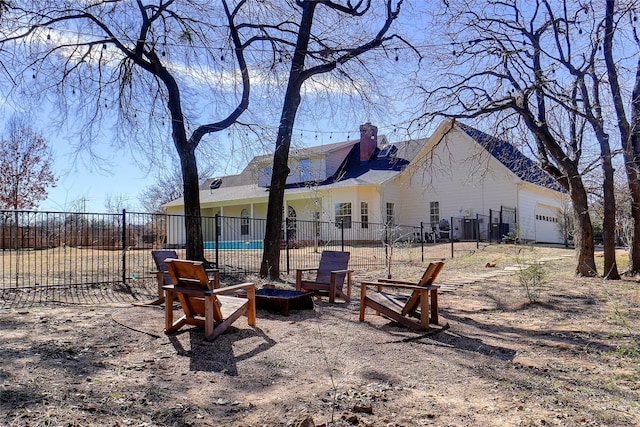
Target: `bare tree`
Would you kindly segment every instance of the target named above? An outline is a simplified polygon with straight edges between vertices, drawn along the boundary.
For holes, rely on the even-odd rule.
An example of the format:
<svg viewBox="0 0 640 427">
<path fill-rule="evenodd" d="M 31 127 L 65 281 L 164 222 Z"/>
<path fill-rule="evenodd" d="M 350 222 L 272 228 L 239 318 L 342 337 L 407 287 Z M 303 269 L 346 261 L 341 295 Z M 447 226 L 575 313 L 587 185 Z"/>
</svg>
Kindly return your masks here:
<svg viewBox="0 0 640 427">
<path fill-rule="evenodd" d="M 104 207 L 108 213 L 119 214 L 124 210 L 130 210 L 130 206 L 129 198 L 126 194 L 122 193 L 107 193 L 104 202 Z"/>
<path fill-rule="evenodd" d="M 593 155 L 588 138 L 603 128 L 598 95 L 602 79 L 598 77 L 595 58 L 599 22 L 593 9 L 580 3 L 543 1 L 528 6 L 507 2 L 449 1 L 434 28 L 446 28 L 446 35 L 450 40 L 438 58 L 444 68 L 428 75 L 436 76 L 432 85 L 423 85 L 428 114 L 462 118 L 491 117 L 497 127 L 511 128 L 522 125 L 534 141 L 533 149 L 542 167 L 566 189 L 572 202 L 577 256 L 576 274 L 588 276 L 596 274 L 593 233 L 589 210 L 589 201 L 582 176 L 590 161 L 603 157 L 605 174 L 609 174 L 611 152 L 606 134 L 600 135 L 600 154 Z M 611 278 L 616 277 L 615 258 L 608 259 L 607 272 Z"/>
<path fill-rule="evenodd" d="M 227 1 L 213 2 L 161 0 L 138 0 L 129 2 L 99 1 L 87 2 L 83 1 L 55 2 L 43 0 L 9 3 L 3 15 L 3 25 L 0 29 L 0 45 L 5 65 L 18 89 L 35 97 L 42 93 L 55 95 L 57 106 L 69 124 L 69 117 L 63 114 L 73 114 L 73 120 L 82 123 L 78 149 L 92 150 L 92 142 L 98 138 L 99 125 L 115 124 L 121 140 L 130 145 L 132 156 L 141 150 L 152 158 L 162 155 L 162 141 L 170 137 L 180 160 L 185 204 L 186 257 L 197 260 L 204 260 L 196 151 L 204 137 L 233 125 L 248 106 L 250 85 L 248 69 L 234 20 L 239 8 L 247 2 L 240 0 L 232 10 Z"/>
<path fill-rule="evenodd" d="M 164 170 L 156 175 L 154 182 L 143 189 L 138 196 L 138 200 L 143 209 L 147 212 L 152 213 L 156 213 L 161 212 L 161 206 L 164 204 L 182 197 L 184 188 L 182 174 L 179 168 Z M 212 175 L 213 167 L 199 167 L 199 182 L 202 183 L 206 178 Z"/>
<path fill-rule="evenodd" d="M 274 67 L 281 62 L 287 63 L 289 67 L 276 139 L 269 197 L 263 255 L 260 273 L 262 277 L 278 278 L 285 184 L 289 174 L 288 161 L 293 129 L 297 113 L 302 100 L 302 92 L 304 85 L 321 75 L 339 69 L 339 74 L 350 86 L 357 87 L 359 83 L 345 71 L 345 65 L 350 61 L 355 60 L 366 69 L 368 65 L 361 58 L 364 54 L 394 39 L 404 40 L 395 34 L 389 34 L 392 23 L 397 19 L 403 1 L 385 0 L 379 8 L 369 0 L 339 2 L 327 0 L 300 0 L 284 2 L 283 9 L 268 9 L 272 16 L 278 17 L 272 22 L 248 23 L 237 26 L 249 35 L 248 43 L 263 42 L 273 48 Z"/>
<path fill-rule="evenodd" d="M 48 188 L 56 186 L 56 179 L 51 169 L 53 159 L 51 151 L 44 137 L 33 129 L 24 116 L 13 116 L 8 125 L 8 132 L 2 139 L 0 146 L 0 205 L 3 209 L 26 210 L 36 208 L 39 202 L 46 199 Z"/>
<path fill-rule="evenodd" d="M 631 200 L 632 236 L 630 243 L 630 262 L 628 268 L 628 273 L 634 275 L 640 274 L 640 57 L 637 53 L 640 46 L 640 41 L 637 30 L 637 1 L 624 1 L 617 8 L 615 0 L 607 0 L 604 32 L 603 53 L 605 61 L 608 80 L 616 116 L 616 127 L 619 131 Z M 631 39 L 635 44 L 635 65 L 627 69 L 623 61 L 627 54 L 618 47 L 622 43 L 627 44 Z M 625 94 L 630 94 L 629 105 L 629 114 L 625 105 Z M 625 90 L 624 85 L 621 81 L 631 81 L 631 90 Z M 627 37 L 625 29 L 630 29 L 631 37 Z"/>
</svg>

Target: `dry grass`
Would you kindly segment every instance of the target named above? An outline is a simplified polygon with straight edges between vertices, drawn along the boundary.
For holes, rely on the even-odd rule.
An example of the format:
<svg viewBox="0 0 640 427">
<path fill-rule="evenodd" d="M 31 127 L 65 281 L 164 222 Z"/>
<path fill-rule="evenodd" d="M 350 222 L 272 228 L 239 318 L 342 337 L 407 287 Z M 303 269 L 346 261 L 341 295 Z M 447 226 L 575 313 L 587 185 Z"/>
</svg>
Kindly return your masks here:
<svg viewBox="0 0 640 427">
<path fill-rule="evenodd" d="M 572 426 L 631 426 L 640 424 L 640 307 L 640 293 L 636 281 L 605 282 L 598 278 L 574 278 L 573 252 L 567 250 L 496 245 L 449 260 L 442 273 L 441 318 L 450 327 L 434 335 L 410 332 L 368 312 L 365 323 L 358 322 L 358 302 L 330 305 L 320 301 L 314 310 L 294 312 L 290 317 L 259 311 L 257 329 L 250 328 L 240 320 L 230 332 L 211 343 L 203 341 L 202 331 L 188 328 L 173 336 L 162 335 L 163 310 L 124 304 L 68 305 L 36 305 L 0 311 L 0 326 L 3 335 L 0 396 L 0 424 L 11 426 L 90 426 L 94 425 L 177 426 L 294 426 L 308 415 L 316 425 L 405 426 L 437 425 Z M 519 284 L 513 269 L 524 258 L 544 263 L 549 279 L 542 290 L 539 302 L 531 305 Z M 417 278 L 425 265 L 400 263 L 392 270 L 395 277 Z M 356 280 L 372 279 L 384 271 L 358 272 Z"/>
</svg>

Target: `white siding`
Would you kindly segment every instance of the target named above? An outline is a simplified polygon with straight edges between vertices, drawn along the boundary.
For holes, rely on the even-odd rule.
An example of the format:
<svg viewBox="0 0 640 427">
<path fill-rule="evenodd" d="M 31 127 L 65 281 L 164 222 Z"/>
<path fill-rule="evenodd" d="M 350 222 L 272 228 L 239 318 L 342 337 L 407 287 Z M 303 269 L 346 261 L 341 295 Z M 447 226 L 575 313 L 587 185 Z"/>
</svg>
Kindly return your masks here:
<svg viewBox="0 0 640 427">
<path fill-rule="evenodd" d="M 538 203 L 535 210 L 536 238 L 536 242 L 547 243 L 562 243 L 562 238 L 560 226 L 560 210 L 554 207 L 540 203 Z"/>
<path fill-rule="evenodd" d="M 324 172 L 326 173 L 325 177 L 333 176 L 345 159 L 348 154 L 351 150 L 353 146 L 348 146 L 341 149 L 328 153 L 325 159 L 325 167 Z"/>
<path fill-rule="evenodd" d="M 536 214 L 553 217 L 559 220 L 559 213 L 563 204 L 562 194 L 554 192 L 531 185 L 522 186 L 520 193 L 520 202 L 518 212 L 518 220 L 520 237 L 528 240 L 549 243 L 562 243 L 562 236 L 560 230 L 559 222 L 552 220 L 544 220 L 540 221 L 536 220 Z"/>
<path fill-rule="evenodd" d="M 435 201 L 440 203 L 440 216 L 444 218 L 473 217 L 477 214 L 488 215 L 490 210 L 499 210 L 501 206 L 516 207 L 517 201 L 516 177 L 506 168 L 464 133 L 454 130 L 437 145 L 428 156 L 418 155 L 415 163 L 403 173 L 397 184 L 403 187 L 402 208 L 399 221 L 406 224 L 417 224 L 429 221 L 429 203 Z"/>
</svg>

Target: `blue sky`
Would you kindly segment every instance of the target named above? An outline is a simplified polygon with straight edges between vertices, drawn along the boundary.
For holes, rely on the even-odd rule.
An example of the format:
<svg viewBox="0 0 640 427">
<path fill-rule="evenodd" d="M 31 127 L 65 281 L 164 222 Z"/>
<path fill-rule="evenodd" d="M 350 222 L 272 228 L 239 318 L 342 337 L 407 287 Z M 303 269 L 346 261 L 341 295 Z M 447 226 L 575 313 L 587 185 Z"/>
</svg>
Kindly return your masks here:
<svg viewBox="0 0 640 427">
<path fill-rule="evenodd" d="M 106 194 L 126 194 L 130 200 L 132 209 L 138 204 L 137 196 L 142 190 L 153 181 L 153 175 L 146 173 L 123 152 L 111 152 L 107 157 L 111 159 L 114 166 L 110 167 L 100 162 L 93 164 L 86 153 L 78 159 L 74 157 L 71 142 L 74 136 L 64 134 L 56 131 L 52 124 L 47 122 L 48 113 L 33 111 L 27 113 L 34 118 L 34 128 L 45 137 L 53 153 L 54 162 L 53 171 L 58 180 L 56 187 L 48 189 L 48 198 L 41 202 L 38 209 L 50 211 L 59 211 L 74 210 L 83 205 L 86 211 L 105 212 Z M 22 110 L 15 107 L 6 101 L 0 105 L 0 131 L 4 137 L 6 124 L 12 114 L 23 114 Z M 98 151 L 102 154 L 108 153 L 108 147 L 97 145 Z M 106 170 L 100 170 L 101 166 L 105 166 Z"/>
<path fill-rule="evenodd" d="M 118 165 L 112 168 L 110 172 L 98 170 L 94 167 L 75 162 L 65 148 L 65 143 L 58 139 L 50 139 L 49 144 L 53 148 L 55 159 L 55 173 L 58 178 L 57 186 L 49 190 L 49 197 L 39 205 L 41 210 L 63 211 L 72 210 L 82 205 L 88 212 L 103 212 L 105 208 L 105 202 L 108 194 L 122 194 L 129 198 L 130 207 L 135 208 L 138 204 L 138 195 L 145 187 L 153 182 L 153 176 L 140 170 L 139 166 L 129 161 L 126 155 L 119 155 Z"/>
<path fill-rule="evenodd" d="M 167 126 L 160 138 L 166 140 L 152 142 L 160 147 L 152 163 L 144 160 L 144 154 L 130 152 L 128 148 L 115 149 L 110 146 L 117 137 L 108 123 L 102 124 L 94 150 L 108 161 L 94 161 L 86 151 L 80 158 L 75 158 L 72 151 L 77 139 L 71 131 L 64 131 L 54 125 L 55 114 L 49 114 L 54 108 L 41 101 L 37 107 L 42 111 L 28 111 L 37 118 L 37 128 L 48 141 L 54 153 L 54 172 L 58 179 L 57 187 L 49 189 L 49 197 L 39 205 L 40 210 L 75 210 L 81 208 L 87 211 L 105 212 L 105 202 L 108 196 L 124 199 L 127 209 L 139 210 L 138 196 L 143 189 L 154 182 L 156 172 L 172 167 L 176 157 Z M 315 81 L 327 91 L 318 100 L 304 95 L 294 134 L 294 145 L 307 146 L 324 144 L 358 138 L 358 126 L 369 120 L 380 127 L 379 133 L 390 135 L 392 141 L 402 139 L 400 132 L 394 133 L 393 126 L 408 118 L 404 98 L 402 108 L 396 111 L 383 96 L 372 95 L 373 101 L 381 104 L 373 108 L 363 108 L 348 98 L 353 94 L 342 96 L 340 83 L 330 79 Z M 214 137 L 203 150 L 208 154 L 206 160 L 199 156 L 199 165 L 205 162 L 214 163 L 216 176 L 238 173 L 253 155 L 270 152 L 274 144 L 283 93 L 269 86 L 275 83 L 256 71 L 258 79 L 252 83 L 252 103 L 249 114 L 242 115 L 241 120 L 261 125 L 266 131 L 255 146 L 250 147 L 239 142 L 233 133 L 221 132 Z M 371 78 L 385 80 L 390 76 L 397 80 L 411 53 L 396 49 L 387 54 L 387 59 L 396 70 L 377 67 L 371 71 Z M 215 96 L 222 91 L 211 91 L 193 119 L 196 125 L 218 120 L 226 114 L 216 114 Z M 58 32 L 49 28 L 41 36 L 41 44 L 46 45 L 73 37 L 70 32 Z M 32 82 L 32 74 L 43 82 L 47 81 L 46 70 L 24 69 L 22 79 L 29 86 Z M 202 67 L 195 72 L 183 67 L 185 74 L 181 82 L 193 85 L 204 77 Z M 0 104 L 0 127 L 16 109 L 6 103 Z M 402 16 L 407 16 L 407 22 L 402 23 L 405 29 L 418 24 L 407 5 Z M 390 83 L 377 88 L 382 92 L 397 94 Z M 70 105 L 87 103 L 84 99 L 65 99 Z M 80 118 L 72 117 L 79 122 L 65 125 L 70 127 L 81 126 Z M 201 92 L 198 87 L 189 87 L 191 94 Z M 204 108 L 213 109 L 213 117 L 208 117 Z M 400 60 L 393 61 L 393 57 L 398 55 Z M 101 51 L 111 53 L 111 48 Z M 189 102 L 183 99 L 183 105 Z"/>
<path fill-rule="evenodd" d="M 108 195 L 125 197 L 127 209 L 140 210 L 138 196 L 146 187 L 154 182 L 154 172 L 162 166 L 154 166 L 148 171 L 148 165 L 137 164 L 127 153 L 125 149 L 110 153 L 114 164 L 105 170 L 100 170 L 105 164 L 95 165 L 85 155 L 75 160 L 69 146 L 67 139 L 48 135 L 46 129 L 43 133 L 54 153 L 54 172 L 58 179 L 57 186 L 49 190 L 47 199 L 41 203 L 39 209 L 53 211 L 64 211 L 77 209 L 81 206 L 88 212 L 104 212 Z M 326 144 L 359 138 L 358 126 L 371 118 L 364 117 L 361 121 L 338 128 L 328 123 L 307 123 L 301 122 L 294 136 L 297 144 L 309 146 Z M 222 147 L 219 156 L 223 161 L 217 163 L 214 175 L 227 175 L 237 173 L 246 165 L 248 155 L 240 155 L 236 146 L 232 147 L 230 139 L 225 136 L 221 139 Z M 392 129 L 394 124 L 373 120 L 380 128 L 379 133 L 387 135 L 392 142 L 403 139 L 405 135 Z M 256 146 L 254 155 L 267 151 Z M 99 146 L 100 151 L 104 153 L 109 151 L 109 147 Z M 273 144 L 273 140 L 266 139 L 266 145 Z"/>
</svg>

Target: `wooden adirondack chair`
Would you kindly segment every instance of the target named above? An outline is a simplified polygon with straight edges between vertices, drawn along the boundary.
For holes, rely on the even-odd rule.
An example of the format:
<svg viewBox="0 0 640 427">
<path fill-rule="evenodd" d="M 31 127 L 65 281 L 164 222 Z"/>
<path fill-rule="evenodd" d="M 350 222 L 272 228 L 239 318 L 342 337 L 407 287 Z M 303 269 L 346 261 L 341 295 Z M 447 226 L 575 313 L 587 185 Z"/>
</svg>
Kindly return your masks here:
<svg viewBox="0 0 640 427">
<path fill-rule="evenodd" d="M 158 290 L 158 298 L 149 302 L 137 303 L 134 305 L 159 305 L 164 303 L 165 299 L 163 287 L 172 284 L 164 261 L 167 259 L 179 259 L 176 250 L 166 250 L 162 249 L 160 250 L 151 250 L 152 257 L 156 266 L 156 270 L 149 272 L 152 274 L 156 275 Z M 206 269 L 208 276 L 216 276 L 219 274 L 217 270 L 211 269 Z M 219 283 L 219 277 L 213 277 L 214 283 Z"/>
<path fill-rule="evenodd" d="M 398 280 L 380 279 L 376 282 L 363 282 L 361 286 L 360 309 L 360 321 L 364 321 L 367 307 L 374 309 L 376 314 L 380 314 L 408 328 L 419 330 L 429 330 L 429 324 L 438 324 L 438 297 L 437 293 L 439 286 L 433 283 L 444 266 L 443 262 L 430 263 L 419 282 L 414 282 Z M 411 290 L 411 295 L 400 295 L 383 292 L 384 287 Z M 367 287 L 376 287 L 377 292 L 367 292 Z"/>
<path fill-rule="evenodd" d="M 337 296 L 349 302 L 351 295 L 351 276 L 352 270 L 348 270 L 348 265 L 350 256 L 350 252 L 332 251 L 323 251 L 317 268 L 296 269 L 296 289 L 313 291 L 315 295 L 328 295 L 330 303 L 334 303 Z M 303 274 L 310 271 L 317 271 L 315 280 L 304 280 Z M 346 294 L 342 291 L 345 280 L 347 285 Z"/>
<path fill-rule="evenodd" d="M 219 275 L 210 281 L 202 262 L 173 259 L 166 259 L 165 261 L 172 284 L 163 287 L 166 293 L 166 305 L 165 333 L 169 334 L 175 332 L 185 325 L 193 325 L 205 328 L 205 339 L 212 340 L 219 336 L 236 320 L 243 314 L 247 315 L 249 326 L 255 326 L 256 319 L 255 288 L 254 283 L 246 283 L 219 288 Z M 180 301 L 184 315 L 177 320 L 173 321 L 173 304 L 175 296 Z M 246 291 L 246 297 L 240 297 L 226 295 L 239 291 Z"/>
<path fill-rule="evenodd" d="M 152 250 L 151 253 L 156 266 L 156 270 L 150 272 L 156 275 L 158 290 L 158 299 L 145 303 L 149 305 L 161 305 L 165 300 L 163 286 L 172 284 L 166 266 L 164 260 L 169 258 L 174 259 L 178 258 L 177 252 L 174 250 Z"/>
</svg>

